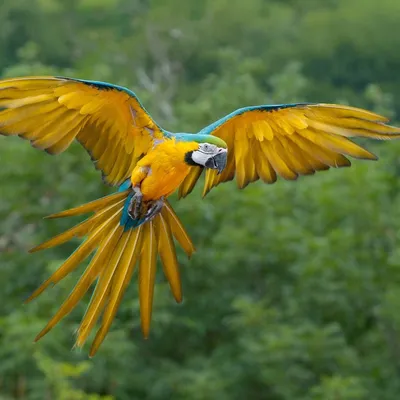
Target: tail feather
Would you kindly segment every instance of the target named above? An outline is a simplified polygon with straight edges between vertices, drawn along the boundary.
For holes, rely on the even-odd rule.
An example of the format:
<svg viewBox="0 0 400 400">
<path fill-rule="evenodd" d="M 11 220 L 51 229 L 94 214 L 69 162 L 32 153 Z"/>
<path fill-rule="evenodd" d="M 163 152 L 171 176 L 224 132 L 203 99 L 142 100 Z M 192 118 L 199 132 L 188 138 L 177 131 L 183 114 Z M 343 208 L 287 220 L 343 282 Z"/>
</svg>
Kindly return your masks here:
<svg viewBox="0 0 400 400">
<path fill-rule="evenodd" d="M 171 291 L 175 299 L 179 304 L 182 300 L 182 293 L 181 282 L 178 263 L 175 247 L 173 242 L 173 238 L 171 230 L 166 221 L 163 215 L 159 217 L 157 229 L 158 227 L 159 242 L 158 249 L 160 257 L 162 261 L 163 269 L 165 275 L 170 285 Z"/>
<path fill-rule="evenodd" d="M 122 255 L 125 250 L 130 234 L 122 235 L 122 231 L 121 231 L 119 240 L 108 263 L 101 272 L 96 284 L 96 286 L 90 302 L 77 333 L 78 339 L 77 338 L 78 343 L 84 343 L 98 319 L 105 305 L 111 290 L 111 281 L 121 259 Z"/>
<path fill-rule="evenodd" d="M 59 213 L 53 214 L 46 217 L 45 218 L 49 219 L 69 217 L 72 216 L 76 216 L 92 212 L 98 211 L 111 204 L 114 205 L 116 204 L 118 200 L 125 200 L 127 196 L 127 192 L 119 192 L 101 198 L 68 210 L 63 211 Z"/>
<path fill-rule="evenodd" d="M 35 247 L 30 250 L 31 253 L 39 251 L 45 249 L 57 246 L 66 242 L 70 240 L 74 237 L 82 237 L 90 232 L 94 226 L 102 225 L 109 217 L 119 211 L 120 207 L 124 201 L 123 199 L 118 202 L 107 207 L 100 211 L 92 217 L 80 223 L 66 231 Z"/>
<path fill-rule="evenodd" d="M 139 296 L 140 304 L 141 326 L 143 335 L 146 339 L 149 334 L 152 310 L 156 269 L 157 245 L 153 219 L 143 226 L 143 233 L 144 237 L 139 266 Z"/>
<path fill-rule="evenodd" d="M 189 258 L 190 258 L 195 251 L 194 245 L 193 244 L 181 222 L 169 203 L 166 202 L 161 212 L 161 214 L 167 222 L 167 224 L 171 227 L 171 231 L 176 240 L 177 240 Z"/>
<path fill-rule="evenodd" d="M 51 283 L 56 284 L 77 268 L 79 264 L 85 260 L 98 246 L 102 238 L 104 233 L 108 231 L 109 226 L 112 224 L 118 223 L 118 213 L 116 213 L 93 231 L 88 237 L 66 261 L 62 264 L 60 268 L 56 271 L 28 298 L 28 302 L 44 291 Z"/>
<path fill-rule="evenodd" d="M 140 240 L 142 239 L 141 231 L 144 227 L 140 226 L 135 230 L 128 233 L 130 237 L 128 240 L 127 249 L 123 254 L 120 266 L 115 273 L 113 280 L 108 303 L 103 314 L 101 326 L 96 335 L 92 344 L 89 355 L 92 357 L 97 351 L 103 341 L 109 330 L 118 308 L 122 300 L 125 291 L 132 277 L 138 257 L 140 252 L 141 246 Z"/>
<path fill-rule="evenodd" d="M 100 243 L 99 249 L 88 266 L 68 297 L 57 312 L 35 339 L 37 341 L 52 329 L 58 322 L 72 311 L 72 310 L 78 303 L 89 289 L 92 284 L 98 276 L 100 270 L 108 261 L 113 248 L 119 239 L 117 235 L 118 226 L 107 235 L 104 241 Z"/>
<path fill-rule="evenodd" d="M 97 281 L 90 303 L 77 331 L 76 346 L 82 347 L 102 314 L 101 324 L 90 349 L 90 356 L 94 356 L 107 335 L 137 263 L 139 264 L 139 296 L 141 311 L 141 324 L 143 336 L 148 337 L 150 327 L 156 268 L 157 254 L 160 257 L 164 271 L 174 297 L 178 303 L 182 300 L 180 276 L 174 241 L 174 237 L 190 258 L 195 250 L 191 241 L 177 216 L 167 201 L 161 212 L 152 220 L 136 228 L 126 230 L 121 222 L 121 217 L 129 191 L 124 191 L 113 194 L 69 210 L 54 214 L 49 218 L 60 218 L 94 212 L 92 216 L 79 224 L 36 247 L 31 251 L 37 251 L 56 246 L 66 242 L 74 237 L 86 236 L 86 240 L 76 250 L 26 301 L 30 301 L 51 285 L 59 282 L 75 269 L 94 252 L 94 256 L 64 303 L 34 340 L 38 340 L 51 330 L 62 318 L 69 314 L 87 292 L 92 284 Z"/>
</svg>

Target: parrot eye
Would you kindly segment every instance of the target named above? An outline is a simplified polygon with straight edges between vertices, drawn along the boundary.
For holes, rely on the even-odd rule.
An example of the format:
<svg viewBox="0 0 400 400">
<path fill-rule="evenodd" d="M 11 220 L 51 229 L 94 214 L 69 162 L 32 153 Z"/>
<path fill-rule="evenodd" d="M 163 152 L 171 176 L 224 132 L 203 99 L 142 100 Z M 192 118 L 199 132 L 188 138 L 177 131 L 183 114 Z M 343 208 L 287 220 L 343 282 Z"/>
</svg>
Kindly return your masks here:
<svg viewBox="0 0 400 400">
<path fill-rule="evenodd" d="M 216 146 L 211 144 L 205 143 L 203 143 L 200 147 L 200 151 L 202 151 L 204 153 L 208 153 L 210 154 L 215 152 L 216 148 Z"/>
</svg>

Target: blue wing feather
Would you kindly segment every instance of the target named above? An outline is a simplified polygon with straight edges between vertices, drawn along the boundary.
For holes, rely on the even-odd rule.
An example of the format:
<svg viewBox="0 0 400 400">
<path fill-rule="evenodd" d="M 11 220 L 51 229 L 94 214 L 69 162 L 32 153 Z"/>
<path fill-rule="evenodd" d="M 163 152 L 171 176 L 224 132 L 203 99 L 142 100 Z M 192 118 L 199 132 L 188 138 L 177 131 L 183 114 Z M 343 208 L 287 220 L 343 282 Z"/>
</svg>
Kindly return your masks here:
<svg viewBox="0 0 400 400">
<path fill-rule="evenodd" d="M 144 108 L 142 104 L 136 94 L 128 88 L 114 84 L 109 83 L 105 82 L 92 80 L 88 80 L 73 78 L 61 76 L 55 76 L 55 78 L 60 79 L 79 82 L 82 83 L 92 86 L 93 86 L 101 90 L 114 89 L 125 92 L 126 93 L 137 100 L 139 104 L 142 108 Z"/>
</svg>

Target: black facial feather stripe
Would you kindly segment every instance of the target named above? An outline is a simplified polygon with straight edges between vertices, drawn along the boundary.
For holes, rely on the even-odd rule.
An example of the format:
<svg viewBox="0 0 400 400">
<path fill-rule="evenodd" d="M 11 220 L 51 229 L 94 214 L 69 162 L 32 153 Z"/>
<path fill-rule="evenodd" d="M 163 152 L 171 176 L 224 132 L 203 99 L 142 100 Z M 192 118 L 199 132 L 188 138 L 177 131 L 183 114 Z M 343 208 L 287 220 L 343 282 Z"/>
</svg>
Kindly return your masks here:
<svg viewBox="0 0 400 400">
<path fill-rule="evenodd" d="M 193 161 L 192 157 L 193 151 L 192 151 L 185 153 L 185 157 L 184 158 L 185 162 L 189 165 L 195 166 L 199 166 L 198 164 Z"/>
</svg>

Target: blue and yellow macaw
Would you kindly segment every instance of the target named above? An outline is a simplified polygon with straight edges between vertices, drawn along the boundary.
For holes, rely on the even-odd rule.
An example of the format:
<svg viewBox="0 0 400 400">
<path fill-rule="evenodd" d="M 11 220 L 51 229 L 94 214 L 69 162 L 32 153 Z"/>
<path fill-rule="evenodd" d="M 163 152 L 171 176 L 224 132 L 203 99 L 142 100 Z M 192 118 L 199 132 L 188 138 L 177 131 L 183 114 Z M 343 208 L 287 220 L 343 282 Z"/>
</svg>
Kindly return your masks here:
<svg viewBox="0 0 400 400">
<path fill-rule="evenodd" d="M 126 88 L 108 83 L 59 77 L 27 77 L 0 81 L 0 133 L 6 136 L 19 136 L 30 141 L 34 147 L 55 155 L 64 152 L 75 139 L 88 151 L 97 169 L 101 171 L 105 182 L 119 189 L 116 193 L 49 217 L 55 218 L 94 213 L 88 219 L 31 250 L 36 251 L 59 245 L 77 236 L 86 238 L 73 254 L 27 300 L 35 298 L 49 286 L 58 283 L 94 252 L 91 261 L 69 296 L 44 329 L 37 336 L 36 341 L 48 332 L 77 305 L 92 284 L 97 282 L 89 305 L 77 333 L 76 346 L 82 346 L 102 314 L 101 323 L 91 347 L 90 356 L 95 354 L 107 334 L 137 263 L 142 332 L 145 337 L 149 335 L 157 257 L 159 256 L 173 295 L 177 302 L 183 300 L 174 238 L 190 258 L 194 250 L 193 244 L 167 199 L 176 189 L 182 198 L 190 193 L 201 175 L 205 171 L 204 195 L 220 183 L 236 179 L 239 189 L 259 179 L 269 184 L 275 183 L 278 176 L 293 181 L 300 175 L 310 175 L 319 170 L 350 166 L 347 156 L 375 161 L 375 155 L 351 141 L 350 137 L 363 137 L 375 139 L 392 139 L 400 137 L 400 129 L 386 124 L 387 119 L 369 111 L 342 105 L 306 103 L 252 106 L 239 109 L 194 134 L 169 132 L 160 127 L 148 114 L 135 94 Z"/>
</svg>

